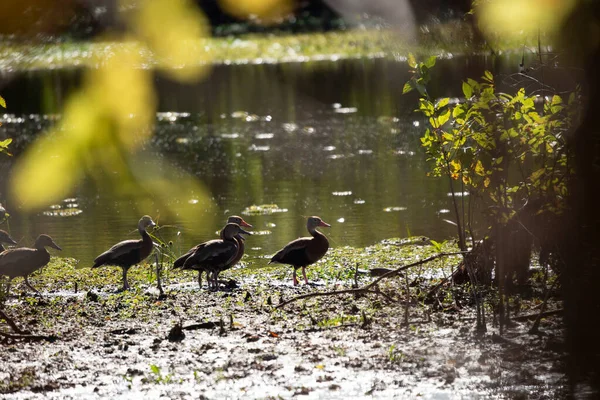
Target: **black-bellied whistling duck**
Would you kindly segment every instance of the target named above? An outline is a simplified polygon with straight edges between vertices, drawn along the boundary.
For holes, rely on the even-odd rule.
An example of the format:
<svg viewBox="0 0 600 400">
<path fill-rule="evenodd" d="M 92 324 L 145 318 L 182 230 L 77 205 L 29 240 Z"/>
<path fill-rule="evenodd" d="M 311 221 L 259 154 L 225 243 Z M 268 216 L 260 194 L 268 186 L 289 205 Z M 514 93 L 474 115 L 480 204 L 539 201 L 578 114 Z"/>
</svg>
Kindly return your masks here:
<svg viewBox="0 0 600 400">
<path fill-rule="evenodd" d="M 10 288 L 10 282 L 14 278 L 19 276 L 23 277 L 26 285 L 35 292 L 40 293 L 28 282 L 28 275 L 34 272 L 47 264 L 50 260 L 50 255 L 45 247 L 51 247 L 58 250 L 63 250 L 47 235 L 41 233 L 36 240 L 33 248 L 18 248 L 5 250 L 0 255 L 0 274 L 9 277 L 9 283 L 7 293 Z"/>
<path fill-rule="evenodd" d="M 12 239 L 9 234 L 5 231 L 4 230 L 0 230 L 0 243 L 9 243 L 7 244 L 17 245 L 17 242 Z M 2 252 L 6 250 L 2 244 L 0 244 L 0 252 Z"/>
<path fill-rule="evenodd" d="M 244 254 L 245 248 L 245 238 L 241 235 L 242 231 L 234 237 L 238 244 L 238 251 L 235 257 L 226 265 L 216 271 L 216 275 L 213 279 L 218 285 L 218 277 L 221 272 L 229 269 L 236 265 L 240 261 Z M 238 216 L 232 216 L 228 218 L 228 223 L 235 223 L 241 226 L 246 227 L 252 228 L 252 225 L 249 224 L 240 217 Z M 220 233 L 221 239 L 223 239 L 223 229 Z M 249 232 L 243 232 L 247 234 L 252 234 Z"/>
<path fill-rule="evenodd" d="M 305 283 L 308 284 L 305 270 L 306 266 L 313 264 L 323 257 L 329 248 L 329 243 L 325 235 L 315 229 L 318 227 L 331 227 L 317 216 L 310 216 L 307 221 L 307 229 L 312 236 L 300 238 L 290 242 L 273 256 L 269 263 L 275 263 L 288 264 L 293 266 L 293 281 L 294 285 L 298 285 L 296 269 L 301 267 Z"/>
<path fill-rule="evenodd" d="M 244 244 L 244 238 L 238 233 L 235 238 L 238 242 L 238 253 L 234 259 L 232 260 L 231 264 L 225 267 L 224 270 L 232 267 L 240 260 L 243 255 L 245 247 Z M 176 268 L 182 268 L 186 260 L 193 254 L 198 250 L 199 246 L 205 245 L 203 243 L 193 247 L 175 261 L 173 267 Z M 237 224 L 241 227 L 247 227 L 252 228 L 252 225 L 248 224 L 242 217 L 236 216 L 230 216 L 227 221 L 227 223 L 233 223 Z M 199 268 L 192 268 L 188 266 L 188 269 L 198 269 L 198 282 L 200 289 L 202 286 L 202 274 L 205 270 L 198 267 Z M 220 238 L 224 240 L 223 231 L 222 229 L 220 233 Z"/>
<path fill-rule="evenodd" d="M 98 256 L 94 261 L 93 269 L 105 265 L 112 265 L 121 267 L 123 272 L 123 290 L 129 289 L 129 285 L 127 279 L 127 272 L 130 267 L 139 263 L 148 257 L 152 251 L 153 247 L 153 242 L 150 236 L 147 232 L 147 228 L 152 227 L 156 225 L 150 216 L 146 215 L 139 219 L 138 230 L 143 239 L 137 240 L 127 240 L 117 243 L 108 250 Z"/>
<path fill-rule="evenodd" d="M 195 251 L 186 259 L 182 267 L 184 269 L 202 270 L 207 272 L 207 278 L 210 288 L 217 289 L 217 284 L 215 277 L 218 271 L 231 263 L 238 254 L 239 244 L 235 237 L 239 234 L 250 234 L 237 224 L 233 223 L 228 223 L 221 232 L 223 239 L 217 239 L 208 241 L 197 246 Z"/>
</svg>

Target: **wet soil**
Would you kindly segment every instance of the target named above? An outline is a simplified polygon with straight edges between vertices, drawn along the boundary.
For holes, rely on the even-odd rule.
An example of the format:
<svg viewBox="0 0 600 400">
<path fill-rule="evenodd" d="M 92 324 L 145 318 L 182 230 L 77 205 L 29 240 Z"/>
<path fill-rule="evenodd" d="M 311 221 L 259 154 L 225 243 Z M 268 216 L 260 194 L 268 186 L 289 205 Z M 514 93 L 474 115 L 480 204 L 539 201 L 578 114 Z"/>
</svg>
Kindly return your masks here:
<svg viewBox="0 0 600 400">
<path fill-rule="evenodd" d="M 56 271 L 66 269 L 69 264 L 61 261 L 60 266 L 50 267 L 30 280 L 43 291 L 42 296 L 33 296 L 17 283 L 12 297 L 7 300 L 5 310 L 23 328 L 36 334 L 53 335 L 52 340 L 32 341 L 5 338 L 1 345 L 0 397 L 13 399 L 60 398 L 221 398 L 377 398 L 474 399 L 501 398 L 546 399 L 564 397 L 565 378 L 560 368 L 563 351 L 563 327 L 558 315 L 543 320 L 538 334 L 528 334 L 532 321 L 514 322 L 501 337 L 491 315 L 486 333 L 476 333 L 474 309 L 466 302 L 462 308 L 448 307 L 438 310 L 418 301 L 417 277 L 410 276 L 409 295 L 405 292 L 407 278 L 384 280 L 378 288 L 392 299 L 374 294 L 321 297 L 297 301 L 277 310 L 274 306 L 296 295 L 351 287 L 353 280 L 321 279 L 328 265 L 316 266 L 309 276 L 314 284 L 292 287 L 288 269 L 238 270 L 229 275 L 238 281 L 238 288 L 210 292 L 205 288 L 199 289 L 194 276 L 184 272 L 171 272 L 165 281 L 166 296 L 160 297 L 154 284 L 131 280 L 135 289 L 122 293 L 114 293 L 118 282 L 97 285 L 104 277 L 116 278 L 118 271 L 81 269 L 72 275 L 89 274 L 93 288 L 80 279 L 77 291 L 60 280 Z M 526 299 L 520 303 L 522 314 L 533 313 L 540 301 Z M 374 251 L 361 251 L 361 257 L 372 257 Z M 363 275 L 358 283 L 366 283 L 374 279 Z M 385 257 L 390 257 L 398 249 L 389 247 Z M 148 268 L 137 267 L 140 275 L 147 274 Z M 408 309 L 408 325 L 404 320 Z"/>
</svg>

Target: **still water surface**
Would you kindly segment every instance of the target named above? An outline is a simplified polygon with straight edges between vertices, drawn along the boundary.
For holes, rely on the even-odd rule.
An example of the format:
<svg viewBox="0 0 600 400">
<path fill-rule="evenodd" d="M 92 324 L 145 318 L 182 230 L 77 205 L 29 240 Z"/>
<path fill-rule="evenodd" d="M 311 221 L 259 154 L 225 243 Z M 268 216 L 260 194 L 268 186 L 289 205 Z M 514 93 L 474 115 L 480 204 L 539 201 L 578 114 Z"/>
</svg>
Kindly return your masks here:
<svg viewBox="0 0 600 400">
<path fill-rule="evenodd" d="M 402 86 L 409 77 L 407 64 L 385 60 L 353 60 L 355 61 L 217 67 L 204 82 L 186 86 L 157 77 L 156 86 L 160 101 L 154 137 L 143 149 L 157 159 L 167 160 L 180 170 L 190 172 L 206 185 L 211 199 L 211 204 L 195 203 L 198 194 L 190 192 L 188 199 L 177 199 L 186 207 L 202 207 L 201 219 L 192 222 L 181 217 L 160 218 L 161 209 L 139 209 L 129 200 L 109 198 L 90 182 L 83 182 L 72 195 L 71 203 L 83 212 L 69 217 L 48 216 L 43 213 L 25 214 L 7 200 L 6 178 L 0 186 L 2 203 L 12 215 L 5 226 L 22 245 L 30 245 L 38 233 L 48 233 L 64 248 L 62 255 L 80 259 L 80 266 L 89 266 L 94 257 L 117 241 L 136 237 L 135 227 L 141 214 L 150 214 L 166 226 L 159 234 L 183 251 L 195 243 L 213 238 L 229 214 L 241 214 L 248 205 L 273 203 L 288 211 L 270 215 L 244 216 L 261 234 L 248 238 L 246 251 L 252 258 L 270 255 L 290 240 L 305 234 L 305 215 L 319 215 L 333 227 L 326 231 L 333 246 L 367 246 L 388 237 L 423 235 L 439 240 L 455 235 L 455 228 L 443 220 L 452 218 L 448 182 L 426 176 L 427 164 L 418 140 L 424 124 L 414 112 L 416 96 L 402 96 Z M 10 114 L 4 115 L 0 135 L 13 137 L 16 155 L 45 128 L 52 125 L 65 98 L 79 85 L 81 75 L 79 71 L 36 73 L 3 78 L 2 94 L 7 100 Z M 434 96 L 459 96 L 462 78 L 481 76 L 485 69 L 510 73 L 521 59 L 515 58 L 461 58 L 439 62 L 432 85 Z M 3 157 L 0 171 L 5 178 L 9 174 L 13 160 Z M 68 202 L 63 202 L 60 209 L 47 209 L 53 211 L 68 208 Z"/>
</svg>

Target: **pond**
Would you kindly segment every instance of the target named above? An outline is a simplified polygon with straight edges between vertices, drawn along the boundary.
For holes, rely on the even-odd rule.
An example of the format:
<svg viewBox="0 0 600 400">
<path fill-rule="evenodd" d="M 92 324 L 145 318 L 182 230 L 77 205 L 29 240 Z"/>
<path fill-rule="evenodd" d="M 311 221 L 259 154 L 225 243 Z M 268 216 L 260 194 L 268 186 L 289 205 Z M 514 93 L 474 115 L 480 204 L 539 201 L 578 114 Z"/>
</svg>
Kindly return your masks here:
<svg viewBox="0 0 600 400">
<path fill-rule="evenodd" d="M 283 212 L 266 215 L 243 215 L 259 234 L 247 240 L 247 254 L 252 257 L 263 257 L 272 254 L 289 240 L 305 235 L 305 215 L 319 215 L 333 226 L 326 231 L 333 246 L 367 246 L 389 237 L 424 235 L 441 241 L 455 235 L 455 227 L 446 221 L 452 219 L 448 181 L 425 176 L 428 168 L 419 140 L 424 124 L 415 112 L 416 95 L 402 96 L 402 86 L 410 76 L 406 62 L 371 59 L 268 65 L 216 66 L 205 80 L 193 85 L 182 85 L 159 76 L 156 80 L 159 103 L 154 136 L 144 149 L 158 159 L 166 159 L 181 170 L 193 173 L 208 189 L 213 204 L 196 204 L 204 208 L 202 220 L 160 219 L 161 209 L 139 209 L 129 200 L 107 197 L 90 182 L 83 182 L 65 202 L 43 212 L 26 214 L 8 200 L 5 178 L 0 185 L 0 200 L 11 215 L 8 225 L 4 225 L 22 245 L 30 245 L 39 233 L 49 233 L 65 250 L 60 254 L 78 259 L 81 267 L 90 266 L 94 257 L 118 241 L 136 237 L 135 227 L 141 214 L 150 214 L 166 227 L 160 231 L 161 237 L 174 243 L 182 252 L 195 243 L 213 238 L 230 214 L 242 214 L 246 206 L 275 203 Z M 64 70 L 3 76 L 0 89 L 10 108 L 1 120 L 0 137 L 14 137 L 15 159 L 26 145 L 57 119 L 64 100 L 80 84 L 81 72 Z M 457 57 L 438 61 L 431 88 L 434 96 L 461 96 L 461 79 L 481 76 L 485 69 L 507 74 L 516 72 L 521 55 L 501 57 Z M 10 173 L 13 158 L 2 157 L 0 172 L 4 178 Z M 187 206 L 194 206 L 197 197 L 190 192 Z M 68 216 L 56 216 L 65 210 L 79 210 Z"/>
</svg>

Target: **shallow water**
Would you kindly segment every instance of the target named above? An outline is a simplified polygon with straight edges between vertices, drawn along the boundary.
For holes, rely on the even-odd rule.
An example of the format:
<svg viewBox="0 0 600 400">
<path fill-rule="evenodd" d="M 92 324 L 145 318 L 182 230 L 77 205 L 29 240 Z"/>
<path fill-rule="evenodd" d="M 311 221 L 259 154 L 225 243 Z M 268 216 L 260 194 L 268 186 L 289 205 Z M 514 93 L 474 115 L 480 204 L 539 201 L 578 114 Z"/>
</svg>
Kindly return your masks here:
<svg viewBox="0 0 600 400">
<path fill-rule="evenodd" d="M 247 239 L 247 254 L 256 257 L 272 254 L 291 239 L 305 234 L 305 215 L 319 215 L 333 226 L 327 232 L 333 246 L 365 246 L 389 237 L 424 235 L 439 240 L 453 236 L 456 228 L 443 220 L 452 218 L 448 181 L 426 177 L 427 165 L 418 139 L 423 129 L 423 123 L 414 112 L 416 96 L 402 96 L 402 86 L 409 76 L 407 64 L 386 60 L 351 60 L 353 61 L 215 67 L 204 82 L 186 86 L 158 77 L 156 83 L 160 101 L 154 137 L 144 150 L 157 159 L 164 159 L 197 177 L 209 190 L 212 204 L 208 206 L 196 201 L 198 196 L 190 191 L 185 207 L 203 207 L 201 220 L 192 221 L 181 218 L 160 219 L 161 209 L 139 209 L 129 200 L 106 197 L 101 190 L 89 182 L 83 182 L 66 201 L 35 215 L 26 215 L 7 199 L 6 178 L 0 186 L 0 199 L 12 216 L 5 226 L 22 245 L 31 244 L 38 233 L 48 233 L 64 248 L 63 255 L 81 260 L 80 266 L 89 266 L 93 258 L 119 240 L 136 237 L 135 227 L 141 214 L 150 214 L 166 227 L 159 234 L 165 240 L 173 240 L 177 252 L 213 237 L 228 215 L 241 214 L 246 207 L 255 204 L 276 204 L 287 211 L 268 215 L 244 216 L 261 234 Z M 0 137 L 9 136 L 15 139 L 12 150 L 17 154 L 39 133 L 54 123 L 68 94 L 80 84 L 80 71 L 53 71 L 1 77 L 5 86 L 0 89 L 9 106 L 8 112 L 1 120 Z M 521 56 L 500 58 L 457 58 L 439 61 L 431 87 L 434 96 L 459 96 L 461 78 L 481 76 L 485 69 L 508 73 L 514 72 Z M 5 178 L 10 172 L 12 160 L 2 156 L 0 172 Z"/>
</svg>

